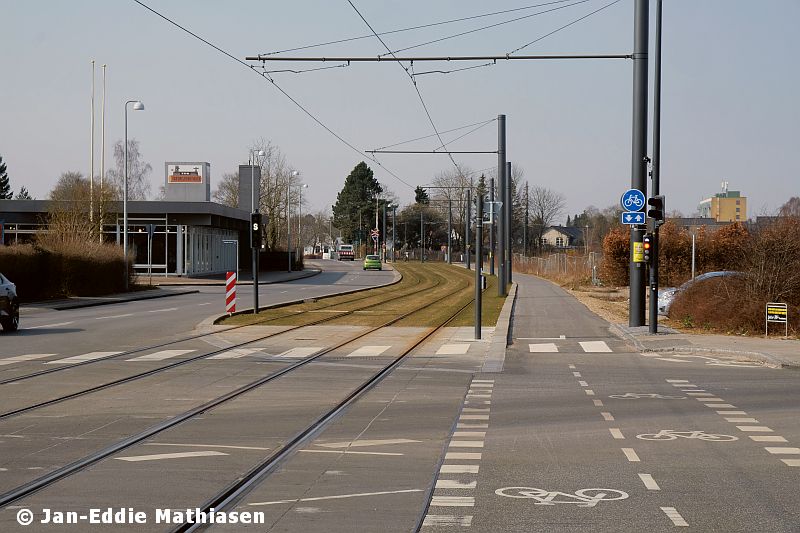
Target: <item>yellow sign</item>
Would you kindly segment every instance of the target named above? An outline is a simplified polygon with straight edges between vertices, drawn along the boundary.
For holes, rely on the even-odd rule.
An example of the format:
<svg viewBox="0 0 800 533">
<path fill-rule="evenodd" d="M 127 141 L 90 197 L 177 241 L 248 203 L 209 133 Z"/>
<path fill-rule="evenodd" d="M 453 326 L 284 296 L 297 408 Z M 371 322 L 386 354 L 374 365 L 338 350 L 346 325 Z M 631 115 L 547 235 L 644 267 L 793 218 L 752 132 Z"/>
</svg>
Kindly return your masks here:
<svg viewBox="0 0 800 533">
<path fill-rule="evenodd" d="M 644 262 L 644 247 L 642 242 L 633 242 L 633 262 L 639 263 Z"/>
</svg>

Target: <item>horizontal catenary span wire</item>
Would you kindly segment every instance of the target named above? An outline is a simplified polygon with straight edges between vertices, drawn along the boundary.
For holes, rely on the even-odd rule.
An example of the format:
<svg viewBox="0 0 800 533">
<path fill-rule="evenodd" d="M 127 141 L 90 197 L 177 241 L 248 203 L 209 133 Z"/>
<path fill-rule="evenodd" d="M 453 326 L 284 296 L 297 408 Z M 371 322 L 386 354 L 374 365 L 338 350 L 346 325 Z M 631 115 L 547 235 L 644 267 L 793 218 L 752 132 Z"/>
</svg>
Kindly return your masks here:
<svg viewBox="0 0 800 533">
<path fill-rule="evenodd" d="M 439 132 L 443 134 L 449 133 L 476 126 L 483 126 L 497 120 L 496 117 L 488 120 L 462 126 Z M 436 134 L 431 134 L 412 139 L 395 143 L 377 148 L 376 150 L 381 150 L 390 148 L 413 142 L 430 138 L 436 136 Z"/>
<path fill-rule="evenodd" d="M 566 2 L 571 0 L 557 0 L 550 2 L 542 3 L 488 13 L 453 19 L 387 31 L 378 33 L 381 36 L 428 28 L 482 18 L 543 7 Z M 263 53 L 265 55 L 271 55 L 308 49 L 366 39 L 375 37 L 373 34 L 358 36 L 319 43 Z"/>
<path fill-rule="evenodd" d="M 366 150 L 367 153 L 399 154 L 435 154 L 439 155 L 462 154 L 496 154 L 498 150 L 490 151 L 480 151 L 476 150 L 472 151 L 456 151 L 452 150 L 444 151 L 438 151 L 436 150 L 419 151 L 407 150 Z"/>
<path fill-rule="evenodd" d="M 225 56 L 240 64 L 266 81 L 270 83 L 290 101 L 313 121 L 346 146 L 357 153 L 366 157 L 372 161 L 397 180 L 412 189 L 416 188 L 415 187 L 385 166 L 373 156 L 372 157 L 356 147 L 333 130 L 286 91 L 276 83 L 274 79 L 267 74 L 259 72 L 255 67 L 246 63 L 232 54 L 176 22 L 147 5 L 140 0 L 134 0 L 132 1 L 186 33 L 214 49 Z"/>
<path fill-rule="evenodd" d="M 560 55 L 506 55 L 482 55 L 460 56 L 400 56 L 389 58 L 381 56 L 353 56 L 349 57 L 329 56 L 319 56 L 315 57 L 309 56 L 266 56 L 262 55 L 245 57 L 246 61 L 284 61 L 307 62 L 325 62 L 329 61 L 342 62 L 376 62 L 395 63 L 399 61 L 417 62 L 426 61 L 440 61 L 447 62 L 451 61 L 524 60 L 572 60 L 613 59 L 633 59 L 633 54 L 582 54 Z"/>
</svg>

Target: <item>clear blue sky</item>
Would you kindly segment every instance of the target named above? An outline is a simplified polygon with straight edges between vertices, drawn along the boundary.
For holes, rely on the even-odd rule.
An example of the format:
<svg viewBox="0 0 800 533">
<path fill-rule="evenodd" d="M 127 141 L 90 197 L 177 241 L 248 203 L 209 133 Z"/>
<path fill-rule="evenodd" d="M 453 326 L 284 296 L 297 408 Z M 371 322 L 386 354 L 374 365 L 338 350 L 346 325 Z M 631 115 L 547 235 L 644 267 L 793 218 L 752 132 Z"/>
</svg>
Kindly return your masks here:
<svg viewBox="0 0 800 533">
<path fill-rule="evenodd" d="M 140 98 L 148 109 L 129 115 L 129 135 L 139 140 L 144 157 L 153 167 L 153 192 L 163 183 L 164 161 L 209 161 L 213 180 L 246 161 L 248 144 L 262 136 L 281 148 L 292 166 L 302 171 L 311 210 L 330 206 L 350 170 L 363 158 L 321 128 L 264 80 L 129 0 L 0 0 L 4 26 L 0 37 L 0 146 L 15 192 L 24 184 L 37 198 L 45 198 L 61 172 L 89 170 L 90 59 L 98 62 L 97 160 L 99 165 L 99 64 L 107 63 L 107 164 L 112 161 L 111 145 L 123 136 L 123 101 Z M 797 155 L 800 138 L 797 55 L 800 50 L 800 0 L 666 0 L 664 14 L 662 185 L 669 208 L 691 214 L 700 200 L 718 191 L 723 178 L 749 198 L 749 216 L 776 210 L 788 197 L 800 195 Z M 615 203 L 630 183 L 630 149 L 632 64 L 627 60 L 585 62 L 506 62 L 453 74 L 419 76 L 419 88 L 440 131 L 507 114 L 509 159 L 524 169 L 527 181 L 564 193 L 570 215 L 591 204 L 602 208 Z M 386 62 L 300 74 L 275 74 L 276 82 L 328 126 L 359 149 L 369 149 L 433 133 L 410 80 L 397 64 Z M 187 0 L 147 1 L 150 6 L 238 57 L 371 33 L 346 0 L 284 2 Z M 575 6 L 406 52 L 421 55 L 504 54 L 606 4 L 611 0 L 591 0 Z M 624 0 L 523 50 L 527 53 L 631 53 L 634 0 Z M 353 1 L 377 32 L 530 5 L 545 1 Z M 435 173 L 453 168 L 445 156 L 381 156 L 380 161 L 411 185 L 428 183 Z M 389 47 L 398 48 L 547 9 L 541 8 L 386 36 Z M 335 55 L 377 55 L 385 50 L 372 38 L 292 54 Z M 497 131 L 493 124 L 453 144 L 450 149 L 495 149 Z M 370 162 L 376 176 L 405 202 L 413 200 L 413 190 Z M 496 165 L 495 155 L 457 157 L 457 162 L 478 170 Z M 410 146 L 430 150 L 437 144 L 430 139 Z M 467 64 L 443 64 L 437 68 L 458 68 Z"/>
</svg>

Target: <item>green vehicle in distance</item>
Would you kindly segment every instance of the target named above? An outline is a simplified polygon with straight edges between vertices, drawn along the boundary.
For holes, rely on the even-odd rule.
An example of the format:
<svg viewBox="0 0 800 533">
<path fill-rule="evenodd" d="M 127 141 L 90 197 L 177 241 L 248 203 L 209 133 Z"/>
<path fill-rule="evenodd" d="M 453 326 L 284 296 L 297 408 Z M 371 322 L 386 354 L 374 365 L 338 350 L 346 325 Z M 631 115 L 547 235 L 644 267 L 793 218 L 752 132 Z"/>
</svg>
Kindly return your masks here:
<svg viewBox="0 0 800 533">
<path fill-rule="evenodd" d="M 382 266 L 380 258 L 378 255 L 367 255 L 364 260 L 363 266 L 363 270 L 373 269 L 382 270 Z"/>
</svg>

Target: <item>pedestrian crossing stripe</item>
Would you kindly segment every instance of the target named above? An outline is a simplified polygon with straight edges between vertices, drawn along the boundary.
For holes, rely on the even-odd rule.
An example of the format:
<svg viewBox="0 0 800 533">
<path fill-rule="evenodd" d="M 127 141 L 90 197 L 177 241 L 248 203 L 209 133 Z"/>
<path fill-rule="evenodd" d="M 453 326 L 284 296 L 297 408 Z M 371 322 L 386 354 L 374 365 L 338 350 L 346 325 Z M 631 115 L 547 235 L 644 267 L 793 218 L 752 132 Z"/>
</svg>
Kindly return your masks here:
<svg viewBox="0 0 800 533">
<path fill-rule="evenodd" d="M 30 354 L 15 356 L 7 358 L 0 360 L 0 366 L 21 362 L 44 358 L 54 356 L 58 354 L 46 353 L 48 354 Z"/>
<path fill-rule="evenodd" d="M 455 343 L 453 344 L 444 344 L 437 350 L 435 355 L 461 355 L 466 354 L 468 350 L 470 345 L 466 343 Z"/>
<path fill-rule="evenodd" d="M 313 346 L 309 347 L 298 347 L 285 351 L 275 357 L 296 358 L 301 358 L 308 357 L 314 354 L 323 349 L 323 347 L 316 347 Z"/>
<path fill-rule="evenodd" d="M 390 348 L 392 346 L 363 346 L 359 348 L 347 355 L 347 357 L 367 357 L 378 356 Z"/>
<path fill-rule="evenodd" d="M 612 353 L 613 351 L 605 341 L 583 341 L 578 343 L 582 350 L 586 353 Z M 528 345 L 529 351 L 531 353 L 555 353 L 559 352 L 559 346 L 555 343 L 533 343 Z"/>
<path fill-rule="evenodd" d="M 89 361 L 123 353 L 118 351 L 102 351 L 100 352 L 91 352 L 84 354 L 47 362 L 43 364 L 69 364 Z"/>
<path fill-rule="evenodd" d="M 175 357 L 196 351 L 197 350 L 164 350 L 125 360 L 128 361 L 159 361 Z"/>
</svg>

